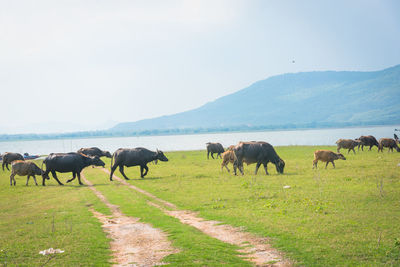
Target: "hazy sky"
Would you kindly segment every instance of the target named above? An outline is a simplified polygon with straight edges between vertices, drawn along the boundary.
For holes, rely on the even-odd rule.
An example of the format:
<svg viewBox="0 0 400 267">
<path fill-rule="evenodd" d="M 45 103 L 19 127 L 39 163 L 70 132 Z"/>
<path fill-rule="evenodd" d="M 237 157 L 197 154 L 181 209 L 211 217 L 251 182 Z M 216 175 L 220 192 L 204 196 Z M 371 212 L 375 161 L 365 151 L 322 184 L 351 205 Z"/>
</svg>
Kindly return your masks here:
<svg viewBox="0 0 400 267">
<path fill-rule="evenodd" d="M 132 121 L 180 112 L 195 108 L 224 95 L 237 91 L 259 80 L 282 73 L 320 70 L 357 70 L 364 71 L 377 70 L 400 64 L 400 1 L 371 0 L 293 1 L 212 0 L 170 1 L 165 0 L 153 1 L 80 1 L 0 0 L 0 103 L 2 112 L 0 118 L 0 133 L 55 132 L 108 128 L 114 122 Z"/>
</svg>

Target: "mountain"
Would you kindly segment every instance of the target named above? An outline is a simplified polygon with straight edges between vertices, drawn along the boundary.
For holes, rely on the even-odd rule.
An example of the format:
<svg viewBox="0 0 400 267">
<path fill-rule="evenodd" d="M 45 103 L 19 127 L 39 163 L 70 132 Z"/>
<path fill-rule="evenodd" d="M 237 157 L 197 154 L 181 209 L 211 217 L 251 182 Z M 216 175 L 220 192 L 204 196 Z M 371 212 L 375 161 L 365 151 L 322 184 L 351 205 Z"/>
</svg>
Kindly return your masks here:
<svg viewBox="0 0 400 267">
<path fill-rule="evenodd" d="M 379 71 L 369 72 L 339 71 L 308 72 L 278 75 L 257 82 L 248 87 L 204 105 L 199 108 L 177 114 L 132 122 L 119 123 L 109 131 L 113 132 L 134 132 L 158 130 L 185 129 L 200 129 L 247 128 L 310 128 L 314 127 L 395 124 L 400 122 L 400 64 L 393 67 Z"/>
</svg>

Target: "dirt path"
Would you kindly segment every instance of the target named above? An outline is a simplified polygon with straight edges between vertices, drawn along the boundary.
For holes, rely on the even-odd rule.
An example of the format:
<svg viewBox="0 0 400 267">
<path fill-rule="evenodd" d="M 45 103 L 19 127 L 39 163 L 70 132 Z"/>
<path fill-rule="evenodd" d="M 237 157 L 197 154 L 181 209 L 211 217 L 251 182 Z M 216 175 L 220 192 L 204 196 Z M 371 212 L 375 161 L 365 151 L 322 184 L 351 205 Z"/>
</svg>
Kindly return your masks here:
<svg viewBox="0 0 400 267">
<path fill-rule="evenodd" d="M 115 264 L 112 266 L 146 266 L 163 265 L 162 259 L 166 256 L 178 252 L 178 250 L 173 248 L 166 236 L 161 230 L 154 228 L 148 224 L 140 223 L 138 218 L 129 217 L 122 214 L 118 207 L 109 203 L 105 196 L 98 191 L 90 181 L 89 181 L 81 174 L 84 181 L 100 200 L 108 206 L 112 212 L 112 216 L 107 216 L 90 208 L 90 210 L 98 220 L 102 223 L 102 227 L 112 240 L 110 245 L 112 250 Z"/>
<path fill-rule="evenodd" d="M 271 247 L 268 242 L 268 238 L 260 237 L 250 233 L 242 231 L 242 229 L 228 225 L 218 225 L 222 222 L 206 220 L 197 216 L 197 213 L 185 210 L 178 210 L 174 204 L 158 198 L 144 190 L 130 184 L 124 180 L 114 175 L 114 178 L 123 184 L 141 193 L 145 192 L 145 195 L 161 203 L 167 207 L 174 209 L 170 211 L 163 206 L 150 201 L 148 203 L 153 206 L 158 208 L 168 215 L 179 219 L 182 223 L 190 225 L 196 228 L 204 233 L 221 241 L 241 247 L 239 252 L 244 253 L 243 258 L 253 263 L 257 266 L 290 266 L 293 264 L 288 260 L 284 259 L 283 254 Z M 108 170 L 103 169 L 106 173 L 111 174 Z"/>
</svg>

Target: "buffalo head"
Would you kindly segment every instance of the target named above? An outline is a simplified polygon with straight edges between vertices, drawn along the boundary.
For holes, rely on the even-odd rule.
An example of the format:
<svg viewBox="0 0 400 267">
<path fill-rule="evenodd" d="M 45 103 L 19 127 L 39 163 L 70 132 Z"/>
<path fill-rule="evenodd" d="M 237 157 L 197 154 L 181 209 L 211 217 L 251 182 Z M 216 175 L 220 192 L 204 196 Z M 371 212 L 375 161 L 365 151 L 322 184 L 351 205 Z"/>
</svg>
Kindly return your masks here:
<svg viewBox="0 0 400 267">
<path fill-rule="evenodd" d="M 157 159 L 161 161 L 168 161 L 168 159 L 163 153 L 163 152 L 157 149 L 157 150 L 156 154 L 157 152 L 156 159 Z"/>
<path fill-rule="evenodd" d="M 105 163 L 97 156 L 93 156 L 95 157 L 90 157 L 91 161 L 91 164 L 90 165 L 100 166 L 105 167 Z"/>
<path fill-rule="evenodd" d="M 108 158 L 112 158 L 112 156 L 110 152 L 108 151 L 104 151 L 103 154 L 104 152 L 104 156 L 106 156 Z"/>
<path fill-rule="evenodd" d="M 282 159 L 278 159 L 280 160 L 275 164 L 277 172 L 282 174 L 284 171 L 285 163 Z"/>
<path fill-rule="evenodd" d="M 339 159 L 346 160 L 346 159 L 343 154 L 339 153 L 337 153 L 338 160 Z"/>
</svg>

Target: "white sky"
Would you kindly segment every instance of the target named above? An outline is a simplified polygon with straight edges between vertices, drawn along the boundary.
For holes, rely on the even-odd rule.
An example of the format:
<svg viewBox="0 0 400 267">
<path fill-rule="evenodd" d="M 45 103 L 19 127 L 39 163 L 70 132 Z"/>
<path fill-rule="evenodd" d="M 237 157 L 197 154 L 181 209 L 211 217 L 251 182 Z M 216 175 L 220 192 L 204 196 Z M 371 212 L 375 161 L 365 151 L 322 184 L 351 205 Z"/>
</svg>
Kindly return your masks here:
<svg viewBox="0 0 400 267">
<path fill-rule="evenodd" d="M 224 95 L 235 92 L 259 80 L 282 73 L 320 70 L 358 70 L 363 71 L 378 70 L 400 64 L 400 1 L 372 0 L 293 1 L 213 0 L 170 1 L 166 0 L 152 1 L 93 1 L 39 1 L 0 0 L 0 102 L 2 113 L 0 117 L 0 133 L 57 132 L 108 128 L 117 122 L 135 121 L 141 119 L 177 113 L 195 108 Z"/>
</svg>

